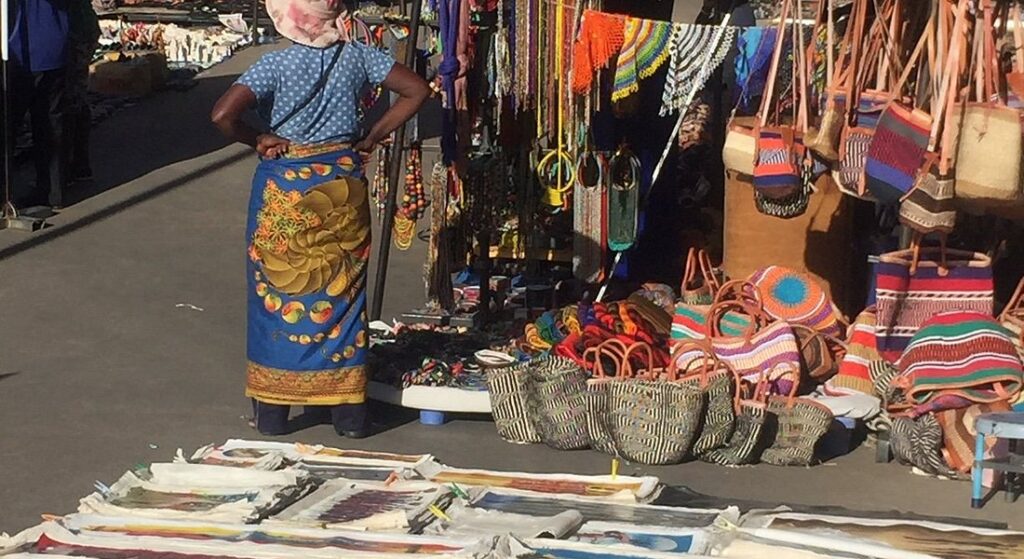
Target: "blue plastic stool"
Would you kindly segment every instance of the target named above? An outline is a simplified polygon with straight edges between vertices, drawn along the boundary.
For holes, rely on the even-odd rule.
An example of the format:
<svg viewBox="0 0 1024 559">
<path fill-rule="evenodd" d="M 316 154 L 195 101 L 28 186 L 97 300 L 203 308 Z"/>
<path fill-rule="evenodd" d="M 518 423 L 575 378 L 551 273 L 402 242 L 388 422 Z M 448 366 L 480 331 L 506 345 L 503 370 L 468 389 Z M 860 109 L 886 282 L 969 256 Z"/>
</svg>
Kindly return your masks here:
<svg viewBox="0 0 1024 559">
<path fill-rule="evenodd" d="M 1024 413 L 1012 412 L 1008 413 L 992 413 L 979 416 L 976 422 L 976 440 L 975 459 L 972 475 L 973 490 L 971 508 L 979 508 L 983 507 L 982 486 L 983 470 L 988 469 L 1004 472 L 1006 497 L 1008 501 L 1015 501 L 1020 492 L 1018 474 L 1024 474 L 1024 456 L 1017 453 L 1017 442 L 1024 439 Z M 985 439 L 988 435 L 1008 440 L 1009 448 L 1008 458 L 1003 459 L 984 460 Z"/>
<path fill-rule="evenodd" d="M 445 412 L 428 410 L 420 410 L 420 423 L 424 425 L 437 426 L 445 424 L 448 421 Z"/>
</svg>

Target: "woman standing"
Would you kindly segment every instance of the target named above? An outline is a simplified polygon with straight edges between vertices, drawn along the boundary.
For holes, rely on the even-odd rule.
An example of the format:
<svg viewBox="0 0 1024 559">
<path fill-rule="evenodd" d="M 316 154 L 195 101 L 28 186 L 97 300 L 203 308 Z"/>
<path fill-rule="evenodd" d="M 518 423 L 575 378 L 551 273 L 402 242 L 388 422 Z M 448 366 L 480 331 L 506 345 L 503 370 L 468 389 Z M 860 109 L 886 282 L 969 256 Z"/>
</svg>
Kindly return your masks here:
<svg viewBox="0 0 1024 559">
<path fill-rule="evenodd" d="M 212 120 L 228 138 L 254 147 L 262 159 L 253 178 L 247 225 L 248 348 L 247 395 L 253 399 L 256 428 L 267 435 L 288 433 L 289 406 L 296 404 L 329 412 L 337 433 L 351 437 L 365 437 L 366 333 L 366 280 L 370 241 L 370 213 L 362 156 L 418 111 L 431 90 L 420 77 L 382 52 L 354 41 L 347 41 L 341 0 L 267 0 L 267 10 L 278 31 L 295 45 L 265 55 L 226 92 L 213 109 Z M 365 136 L 359 137 L 357 106 L 361 90 L 368 84 L 380 84 L 400 97 Z M 256 107 L 273 133 L 261 133 L 242 121 L 243 112 Z"/>
</svg>

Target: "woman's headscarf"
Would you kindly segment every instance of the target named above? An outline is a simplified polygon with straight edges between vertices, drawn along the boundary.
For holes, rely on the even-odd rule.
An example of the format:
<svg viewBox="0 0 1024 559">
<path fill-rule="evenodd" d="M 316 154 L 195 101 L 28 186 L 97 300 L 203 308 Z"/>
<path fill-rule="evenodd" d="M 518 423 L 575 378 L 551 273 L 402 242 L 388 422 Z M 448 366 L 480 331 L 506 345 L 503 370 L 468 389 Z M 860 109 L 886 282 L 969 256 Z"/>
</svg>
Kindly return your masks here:
<svg viewBox="0 0 1024 559">
<path fill-rule="evenodd" d="M 295 43 L 318 48 L 328 47 L 347 37 L 345 21 L 348 17 L 343 0 L 266 0 L 267 11 L 277 30 L 281 35 Z"/>
</svg>

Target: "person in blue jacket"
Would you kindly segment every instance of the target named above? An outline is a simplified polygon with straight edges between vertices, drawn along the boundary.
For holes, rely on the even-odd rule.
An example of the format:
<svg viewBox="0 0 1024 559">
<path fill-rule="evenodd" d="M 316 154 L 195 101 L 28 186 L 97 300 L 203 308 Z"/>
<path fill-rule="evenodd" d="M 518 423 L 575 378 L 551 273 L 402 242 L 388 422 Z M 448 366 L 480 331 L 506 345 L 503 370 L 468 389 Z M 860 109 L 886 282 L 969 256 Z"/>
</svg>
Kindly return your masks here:
<svg viewBox="0 0 1024 559">
<path fill-rule="evenodd" d="M 7 127 L 7 142 L 11 142 L 26 114 L 30 114 L 36 172 L 36 183 L 28 196 L 18 202 L 23 206 L 48 206 L 60 208 L 62 200 L 66 164 L 64 135 L 65 83 L 69 44 L 68 0 L 12 0 L 9 5 L 9 39 L 10 59 L 8 75 L 10 97 L 11 121 Z"/>
</svg>

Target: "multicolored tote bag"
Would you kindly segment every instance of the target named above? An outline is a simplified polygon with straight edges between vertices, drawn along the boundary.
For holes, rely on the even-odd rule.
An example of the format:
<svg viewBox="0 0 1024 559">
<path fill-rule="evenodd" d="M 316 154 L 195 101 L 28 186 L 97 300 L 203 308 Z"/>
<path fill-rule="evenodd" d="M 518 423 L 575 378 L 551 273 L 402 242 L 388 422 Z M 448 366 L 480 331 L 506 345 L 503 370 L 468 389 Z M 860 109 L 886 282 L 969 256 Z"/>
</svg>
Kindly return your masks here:
<svg viewBox="0 0 1024 559">
<path fill-rule="evenodd" d="M 756 382 L 766 375 L 773 393 L 788 393 L 793 383 L 798 383 L 801 369 L 799 351 L 795 336 L 789 324 L 781 321 L 770 322 L 762 310 L 734 301 L 721 301 L 710 308 L 708 319 L 711 345 L 716 356 L 727 363 L 742 378 L 751 383 Z M 739 336 L 727 336 L 720 327 L 722 317 L 729 311 L 743 312 L 752 318 L 751 325 Z"/>
<path fill-rule="evenodd" d="M 954 310 L 975 312 L 991 316 L 993 312 L 994 288 L 990 258 L 984 254 L 955 250 L 944 251 L 937 247 L 925 247 L 918 250 L 910 249 L 883 254 L 875 268 L 876 276 L 876 306 L 877 312 L 876 337 L 879 354 L 889 362 L 897 362 L 913 336 L 933 315 Z"/>
<path fill-rule="evenodd" d="M 878 121 L 867 150 L 864 172 L 866 188 L 876 200 L 882 203 L 898 204 L 911 192 L 924 163 L 932 122 L 931 115 L 927 112 L 909 107 L 897 102 L 892 102 L 884 111 Z"/>
<path fill-rule="evenodd" d="M 894 382 L 894 386 L 903 390 L 916 415 L 935 398 L 956 396 L 970 403 L 988 403 L 1014 400 L 1020 391 L 1024 374 L 1021 359 L 1008 331 L 999 324 L 990 314 L 966 311 L 952 311 L 935 315 L 924 324 L 913 337 L 899 362 L 900 375 Z"/>
<path fill-rule="evenodd" d="M 940 175 L 936 169 L 930 168 L 920 173 L 913 188 L 900 204 L 899 215 L 900 223 L 919 234 L 950 234 L 955 227 L 957 215 L 955 204 L 956 189 L 954 177 Z"/>
</svg>

